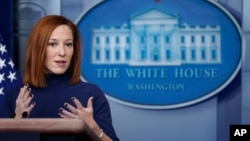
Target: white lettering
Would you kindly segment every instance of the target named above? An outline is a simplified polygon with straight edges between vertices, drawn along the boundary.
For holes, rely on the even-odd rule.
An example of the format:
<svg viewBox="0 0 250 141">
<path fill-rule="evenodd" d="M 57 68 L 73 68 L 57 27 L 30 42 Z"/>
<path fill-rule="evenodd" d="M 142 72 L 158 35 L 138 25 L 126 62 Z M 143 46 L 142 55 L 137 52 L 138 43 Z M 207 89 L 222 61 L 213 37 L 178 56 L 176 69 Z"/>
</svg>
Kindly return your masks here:
<svg viewBox="0 0 250 141">
<path fill-rule="evenodd" d="M 136 84 L 128 83 L 130 84 L 127 84 L 129 90 L 144 91 L 162 91 L 160 90 L 167 91 L 178 91 L 183 90 L 185 89 L 185 85 L 181 83 L 177 84 L 173 83 L 169 83 L 165 84 L 157 83 L 156 84 L 152 83 Z"/>
<path fill-rule="evenodd" d="M 245 133 L 246 135 L 247 131 L 248 130 L 244 129 L 239 130 L 241 129 L 236 129 L 235 134 L 234 132 L 234 136 L 244 136 Z"/>
<path fill-rule="evenodd" d="M 125 70 L 128 77 L 129 78 L 167 78 L 167 69 L 150 68 L 149 68 L 128 68 Z"/>
<path fill-rule="evenodd" d="M 98 68 L 100 69 L 96 69 L 98 79 L 99 78 L 120 78 L 120 69 L 116 68 L 112 69 L 106 69 Z"/>
<path fill-rule="evenodd" d="M 181 68 L 179 69 L 175 69 L 175 78 L 217 78 L 218 76 L 218 70 L 215 68 Z"/>
</svg>

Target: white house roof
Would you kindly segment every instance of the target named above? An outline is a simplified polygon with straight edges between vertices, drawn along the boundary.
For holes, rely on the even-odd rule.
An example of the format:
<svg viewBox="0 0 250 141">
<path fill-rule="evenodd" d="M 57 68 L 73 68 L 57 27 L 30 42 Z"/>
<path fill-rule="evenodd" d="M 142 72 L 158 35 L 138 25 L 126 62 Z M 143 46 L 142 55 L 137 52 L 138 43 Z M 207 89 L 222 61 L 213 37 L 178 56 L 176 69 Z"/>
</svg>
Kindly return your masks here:
<svg viewBox="0 0 250 141">
<path fill-rule="evenodd" d="M 161 11 L 157 9 L 153 8 L 154 9 L 150 9 L 144 12 L 131 16 L 131 20 L 146 20 L 151 19 L 149 20 L 156 19 L 178 19 L 178 17 L 172 14 L 167 13 L 163 11 Z"/>
</svg>

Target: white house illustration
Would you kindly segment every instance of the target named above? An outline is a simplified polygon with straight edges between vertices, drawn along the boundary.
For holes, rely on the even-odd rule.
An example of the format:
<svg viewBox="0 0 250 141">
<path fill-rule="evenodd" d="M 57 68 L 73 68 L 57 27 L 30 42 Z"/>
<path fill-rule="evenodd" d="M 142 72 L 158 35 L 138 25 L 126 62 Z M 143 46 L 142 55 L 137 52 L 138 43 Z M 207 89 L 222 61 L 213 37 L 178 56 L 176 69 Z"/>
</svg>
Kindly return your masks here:
<svg viewBox="0 0 250 141">
<path fill-rule="evenodd" d="M 180 23 L 179 16 L 170 14 L 154 8 L 145 12 L 129 17 L 129 22 L 119 26 L 108 26 L 94 27 L 92 31 L 92 43 L 91 47 L 92 51 L 92 64 L 126 64 L 134 66 L 171 65 L 194 64 L 217 64 L 221 63 L 221 50 L 220 25 L 190 25 L 186 23 Z"/>
</svg>

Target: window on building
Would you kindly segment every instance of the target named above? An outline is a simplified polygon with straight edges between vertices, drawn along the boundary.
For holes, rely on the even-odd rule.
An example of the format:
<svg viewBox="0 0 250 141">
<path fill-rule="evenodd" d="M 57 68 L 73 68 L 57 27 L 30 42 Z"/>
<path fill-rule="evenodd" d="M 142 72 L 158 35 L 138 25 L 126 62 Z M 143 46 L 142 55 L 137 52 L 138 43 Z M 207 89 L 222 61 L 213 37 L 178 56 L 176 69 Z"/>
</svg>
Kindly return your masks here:
<svg viewBox="0 0 250 141">
<path fill-rule="evenodd" d="M 131 50 L 127 49 L 126 48 L 125 53 L 126 60 L 130 60 L 130 51 Z"/>
<path fill-rule="evenodd" d="M 120 59 L 120 53 L 119 49 L 116 49 L 115 52 L 115 59 L 118 60 Z"/>
<path fill-rule="evenodd" d="M 195 60 L 196 58 L 196 53 L 195 48 L 192 48 L 191 51 L 191 60 Z"/>
<path fill-rule="evenodd" d="M 168 35 L 165 37 L 165 43 L 169 44 L 170 43 L 170 39 Z"/>
<path fill-rule="evenodd" d="M 195 36 L 192 35 L 191 38 L 191 43 L 195 43 Z"/>
<path fill-rule="evenodd" d="M 213 48 L 211 51 L 211 59 L 214 61 L 218 60 L 217 59 L 217 54 L 216 56 L 217 52 L 216 48 Z"/>
<path fill-rule="evenodd" d="M 159 54 L 155 53 L 154 55 L 153 53 L 153 61 L 158 61 L 159 59 Z"/>
<path fill-rule="evenodd" d="M 143 61 L 146 57 L 145 50 L 141 50 L 141 58 Z"/>
<path fill-rule="evenodd" d="M 201 43 L 205 43 L 205 36 L 203 34 L 201 37 Z"/>
<path fill-rule="evenodd" d="M 185 43 L 185 37 L 183 36 L 181 36 L 181 43 Z"/>
<path fill-rule="evenodd" d="M 206 60 L 206 51 L 205 47 L 202 47 L 201 50 L 201 58 L 202 60 Z"/>
<path fill-rule="evenodd" d="M 106 37 L 106 44 L 109 44 L 110 42 L 110 38 L 108 37 Z"/>
<path fill-rule="evenodd" d="M 130 42 L 130 38 L 128 37 L 126 37 L 126 43 L 129 44 Z"/>
<path fill-rule="evenodd" d="M 171 54 L 170 49 L 167 49 L 166 52 L 166 59 L 169 60 L 171 59 Z"/>
<path fill-rule="evenodd" d="M 107 49 L 105 51 L 105 58 L 106 60 L 110 60 L 110 51 L 111 50 Z"/>
<path fill-rule="evenodd" d="M 117 45 L 118 43 L 119 45 L 120 40 L 119 42 L 119 37 L 116 37 L 115 41 Z"/>
<path fill-rule="evenodd" d="M 186 48 L 185 47 L 181 47 L 181 60 L 185 61 L 186 59 Z"/>
<path fill-rule="evenodd" d="M 152 53 L 152 57 L 153 61 L 157 61 L 160 60 L 160 53 L 159 48 L 157 48 L 155 47 L 153 52 Z"/>
<path fill-rule="evenodd" d="M 100 37 L 96 37 L 96 44 L 100 44 Z"/>
<path fill-rule="evenodd" d="M 216 42 L 216 37 L 217 36 L 213 35 L 211 37 L 211 42 L 214 43 Z"/>
<path fill-rule="evenodd" d="M 141 36 L 141 40 L 140 38 L 141 43 L 144 43 L 144 36 Z"/>
<path fill-rule="evenodd" d="M 94 54 L 96 54 L 95 58 L 97 59 L 95 60 L 100 60 L 101 56 L 100 55 L 100 50 L 98 49 L 96 49 L 96 53 Z"/>
<path fill-rule="evenodd" d="M 155 44 L 158 43 L 158 38 L 155 34 L 155 36 L 153 36 L 153 41 Z"/>
</svg>

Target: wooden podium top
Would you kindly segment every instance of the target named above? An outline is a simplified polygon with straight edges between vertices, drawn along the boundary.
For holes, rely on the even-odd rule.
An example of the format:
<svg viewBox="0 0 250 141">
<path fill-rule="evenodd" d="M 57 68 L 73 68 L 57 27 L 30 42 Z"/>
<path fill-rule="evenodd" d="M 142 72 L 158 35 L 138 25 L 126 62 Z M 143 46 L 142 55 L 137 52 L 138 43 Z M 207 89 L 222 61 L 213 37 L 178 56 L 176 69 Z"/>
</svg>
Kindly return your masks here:
<svg viewBox="0 0 250 141">
<path fill-rule="evenodd" d="M 48 134 L 58 134 L 56 135 L 62 134 L 73 135 L 79 137 L 79 140 L 86 139 L 93 141 L 100 141 L 100 139 L 90 128 L 85 122 L 85 121 L 78 119 L 72 119 L 52 118 L 34 118 L 18 119 L 4 118 L 0 118 L 0 132 L 4 133 L 11 132 L 35 132 L 40 133 L 45 135 Z"/>
<path fill-rule="evenodd" d="M 11 119 L 7 118 L 5 119 L 0 119 L 0 132 L 31 132 L 50 133 L 62 133 L 77 134 L 82 133 L 87 131 L 85 130 L 90 130 L 89 128 L 83 120 L 78 119 L 74 119 L 46 118 L 38 118 L 18 119 Z"/>
</svg>

